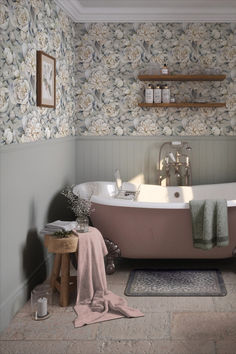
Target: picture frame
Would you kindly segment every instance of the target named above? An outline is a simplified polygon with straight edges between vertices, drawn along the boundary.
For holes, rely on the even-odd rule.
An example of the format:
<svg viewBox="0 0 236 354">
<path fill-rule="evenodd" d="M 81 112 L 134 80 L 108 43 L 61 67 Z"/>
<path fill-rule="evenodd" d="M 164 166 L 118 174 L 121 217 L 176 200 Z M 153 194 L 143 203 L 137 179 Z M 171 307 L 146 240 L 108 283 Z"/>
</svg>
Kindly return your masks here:
<svg viewBox="0 0 236 354">
<path fill-rule="evenodd" d="M 37 74 L 36 78 L 37 82 L 36 88 L 37 92 L 37 106 L 44 107 L 52 108 L 56 108 L 56 59 L 42 51 L 37 51 Z"/>
</svg>

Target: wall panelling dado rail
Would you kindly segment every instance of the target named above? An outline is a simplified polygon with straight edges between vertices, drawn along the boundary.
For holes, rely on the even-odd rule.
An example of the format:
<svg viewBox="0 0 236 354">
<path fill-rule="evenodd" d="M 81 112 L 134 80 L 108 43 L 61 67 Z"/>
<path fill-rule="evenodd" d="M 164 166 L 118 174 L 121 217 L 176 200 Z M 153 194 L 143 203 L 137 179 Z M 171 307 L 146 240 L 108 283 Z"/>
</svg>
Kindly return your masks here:
<svg viewBox="0 0 236 354">
<path fill-rule="evenodd" d="M 192 148 L 190 155 L 192 165 L 193 179 L 193 184 L 202 184 L 231 182 L 236 181 L 236 160 L 235 156 L 236 146 L 236 137 L 183 137 L 147 137 L 78 137 L 76 144 L 76 179 L 77 183 L 88 181 L 109 181 L 114 180 L 114 172 L 116 168 L 120 169 L 123 180 L 134 180 L 141 182 L 153 184 L 157 183 L 157 164 L 159 151 L 161 144 L 165 141 L 177 140 L 188 141 Z"/>
</svg>

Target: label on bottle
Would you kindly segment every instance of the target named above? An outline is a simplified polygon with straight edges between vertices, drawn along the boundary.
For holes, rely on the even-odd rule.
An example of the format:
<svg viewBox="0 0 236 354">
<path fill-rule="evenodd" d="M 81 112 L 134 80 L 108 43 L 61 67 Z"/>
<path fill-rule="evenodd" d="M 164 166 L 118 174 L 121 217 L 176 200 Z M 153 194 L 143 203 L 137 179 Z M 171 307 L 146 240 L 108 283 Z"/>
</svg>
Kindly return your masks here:
<svg viewBox="0 0 236 354">
<path fill-rule="evenodd" d="M 162 90 L 162 102 L 165 103 L 170 103 L 170 90 L 169 88 L 165 88 L 163 89 Z"/>
<path fill-rule="evenodd" d="M 146 88 L 145 91 L 145 102 L 148 103 L 153 103 L 153 89 L 151 88 Z"/>
<path fill-rule="evenodd" d="M 161 103 L 161 91 L 163 91 L 159 88 L 155 88 L 154 91 L 154 103 Z"/>
<path fill-rule="evenodd" d="M 161 69 L 162 74 L 168 74 L 168 69 L 169 68 L 165 67 Z"/>
</svg>

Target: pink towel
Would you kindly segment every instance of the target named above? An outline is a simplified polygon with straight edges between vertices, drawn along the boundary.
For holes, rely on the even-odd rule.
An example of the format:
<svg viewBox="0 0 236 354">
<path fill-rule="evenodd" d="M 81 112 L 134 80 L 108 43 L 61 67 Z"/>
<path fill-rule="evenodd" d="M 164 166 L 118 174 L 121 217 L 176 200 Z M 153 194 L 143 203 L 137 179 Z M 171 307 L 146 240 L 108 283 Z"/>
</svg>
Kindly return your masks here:
<svg viewBox="0 0 236 354">
<path fill-rule="evenodd" d="M 124 317 L 139 317 L 144 316 L 139 310 L 128 307 L 125 299 L 107 290 L 107 286 L 104 262 L 104 257 L 107 253 L 107 249 L 101 234 L 96 228 L 90 227 L 88 233 L 76 233 L 79 237 L 77 283 L 77 297 L 76 304 L 74 308 L 78 316 L 75 320 L 75 327 L 80 327 L 84 325 Z"/>
</svg>

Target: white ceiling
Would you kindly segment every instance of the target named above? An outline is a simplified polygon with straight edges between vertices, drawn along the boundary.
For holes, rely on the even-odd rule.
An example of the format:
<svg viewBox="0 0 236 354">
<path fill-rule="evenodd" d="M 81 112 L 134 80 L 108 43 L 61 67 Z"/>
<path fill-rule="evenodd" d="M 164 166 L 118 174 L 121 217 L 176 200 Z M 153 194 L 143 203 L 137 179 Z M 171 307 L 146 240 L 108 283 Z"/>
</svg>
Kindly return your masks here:
<svg viewBox="0 0 236 354">
<path fill-rule="evenodd" d="M 236 0 L 54 0 L 75 22 L 236 22 Z"/>
</svg>

